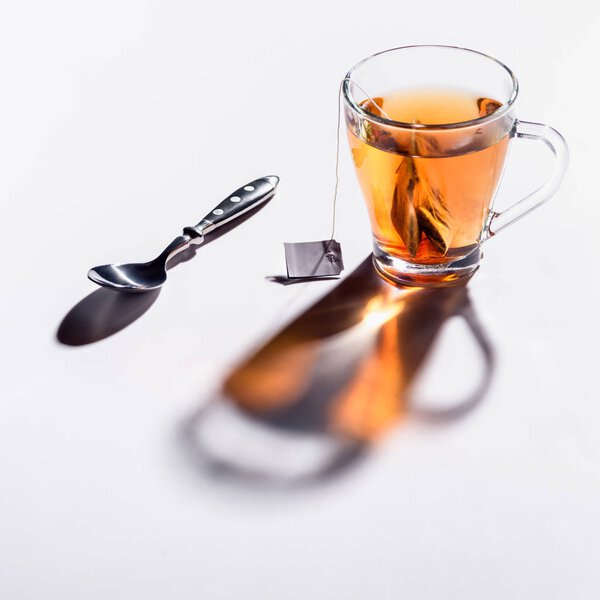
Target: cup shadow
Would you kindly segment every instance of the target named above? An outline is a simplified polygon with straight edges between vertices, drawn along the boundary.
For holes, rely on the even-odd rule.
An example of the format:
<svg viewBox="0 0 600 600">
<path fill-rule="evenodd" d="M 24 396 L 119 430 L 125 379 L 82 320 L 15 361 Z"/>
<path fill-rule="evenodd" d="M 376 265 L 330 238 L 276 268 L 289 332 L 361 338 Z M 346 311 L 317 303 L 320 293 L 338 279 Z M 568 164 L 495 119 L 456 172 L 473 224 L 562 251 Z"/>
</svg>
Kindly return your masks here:
<svg viewBox="0 0 600 600">
<path fill-rule="evenodd" d="M 495 361 L 493 349 L 475 313 L 465 285 L 435 289 L 393 287 L 376 274 L 370 256 L 334 289 L 244 359 L 225 377 L 218 391 L 182 423 L 178 438 L 188 459 L 200 472 L 222 479 L 273 487 L 306 487 L 330 480 L 358 464 L 381 437 L 406 419 L 416 419 L 435 425 L 449 424 L 469 414 L 484 398 L 492 379 Z M 483 360 L 478 382 L 458 400 L 425 405 L 413 393 L 413 385 L 445 322 L 452 317 L 463 318 Z"/>
</svg>

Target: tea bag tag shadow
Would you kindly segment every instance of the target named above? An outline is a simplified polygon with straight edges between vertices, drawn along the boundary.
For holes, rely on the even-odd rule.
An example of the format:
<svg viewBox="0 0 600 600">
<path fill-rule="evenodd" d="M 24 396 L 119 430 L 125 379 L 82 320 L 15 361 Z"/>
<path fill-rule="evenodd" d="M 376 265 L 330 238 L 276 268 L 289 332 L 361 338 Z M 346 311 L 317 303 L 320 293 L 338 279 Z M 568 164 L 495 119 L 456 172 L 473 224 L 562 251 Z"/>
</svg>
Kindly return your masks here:
<svg viewBox="0 0 600 600">
<path fill-rule="evenodd" d="M 339 276 L 344 267 L 340 243 L 333 239 L 317 241 L 292 243 L 284 243 L 288 278 L 294 279 L 330 278 Z"/>
</svg>

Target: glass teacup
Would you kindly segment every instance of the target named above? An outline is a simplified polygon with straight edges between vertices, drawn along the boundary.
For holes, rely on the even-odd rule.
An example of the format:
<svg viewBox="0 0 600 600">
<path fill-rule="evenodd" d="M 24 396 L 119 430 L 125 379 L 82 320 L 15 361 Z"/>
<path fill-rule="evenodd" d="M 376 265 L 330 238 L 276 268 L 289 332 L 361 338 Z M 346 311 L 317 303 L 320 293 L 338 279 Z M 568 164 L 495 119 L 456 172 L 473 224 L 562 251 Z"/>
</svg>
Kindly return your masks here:
<svg viewBox="0 0 600 600">
<path fill-rule="evenodd" d="M 445 46 L 407 46 L 384 51 L 361 61 L 349 71 L 343 83 L 345 115 L 350 145 L 358 177 L 368 208 L 374 239 L 374 263 L 380 273 L 391 281 L 419 285 L 452 283 L 471 276 L 479 266 L 482 243 L 550 198 L 558 188 L 568 162 L 568 151 L 563 137 L 549 126 L 517 120 L 514 114 L 519 85 L 512 71 L 496 59 L 469 49 Z M 512 137 L 542 141 L 555 154 L 555 164 L 549 180 L 540 188 L 505 211 L 495 212 L 492 207 Z"/>
</svg>

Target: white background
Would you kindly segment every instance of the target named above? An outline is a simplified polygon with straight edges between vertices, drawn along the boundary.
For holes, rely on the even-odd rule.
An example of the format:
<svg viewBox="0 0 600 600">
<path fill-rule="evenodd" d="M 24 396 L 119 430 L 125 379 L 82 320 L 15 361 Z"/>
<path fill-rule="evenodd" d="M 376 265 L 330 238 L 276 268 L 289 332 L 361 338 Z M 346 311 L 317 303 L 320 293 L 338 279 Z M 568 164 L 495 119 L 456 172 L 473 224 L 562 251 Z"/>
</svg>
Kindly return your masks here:
<svg viewBox="0 0 600 600">
<path fill-rule="evenodd" d="M 0 596 L 9 599 L 130 599 L 597 598 L 600 591 L 600 389 L 598 383 L 598 222 L 598 80 L 600 17 L 591 2 L 298 2 L 119 2 L 14 2 L 0 11 L 0 222 L 3 258 L 0 319 L 2 372 L 0 386 Z M 562 188 L 550 203 L 488 244 L 483 266 L 470 285 L 471 298 L 496 354 L 496 376 L 483 404 L 465 418 L 446 427 L 426 428 L 407 419 L 378 444 L 362 464 L 329 483 L 306 490 L 276 491 L 216 480 L 192 465 L 176 434 L 240 357 L 337 284 L 331 281 L 282 287 L 265 279 L 285 272 L 282 241 L 326 237 L 333 178 L 337 82 L 352 64 L 378 50 L 413 43 L 447 43 L 476 48 L 499 58 L 515 71 L 521 83 L 518 116 L 555 125 L 568 139 L 572 162 Z M 271 172 L 283 179 L 279 196 L 257 216 L 171 272 L 168 284 L 148 312 L 120 333 L 94 344 L 74 348 L 59 344 L 55 333 L 66 312 L 95 289 L 84 275 L 91 266 L 104 262 L 148 259 L 236 187 Z M 369 225 L 345 147 L 342 158 L 338 232 L 349 273 L 370 253 Z M 499 203 L 533 188 L 544 175 L 545 148 L 514 146 Z M 451 372 L 443 357 L 428 378 L 435 387 Z M 450 330 L 450 356 L 460 355 L 465 342 Z"/>
</svg>

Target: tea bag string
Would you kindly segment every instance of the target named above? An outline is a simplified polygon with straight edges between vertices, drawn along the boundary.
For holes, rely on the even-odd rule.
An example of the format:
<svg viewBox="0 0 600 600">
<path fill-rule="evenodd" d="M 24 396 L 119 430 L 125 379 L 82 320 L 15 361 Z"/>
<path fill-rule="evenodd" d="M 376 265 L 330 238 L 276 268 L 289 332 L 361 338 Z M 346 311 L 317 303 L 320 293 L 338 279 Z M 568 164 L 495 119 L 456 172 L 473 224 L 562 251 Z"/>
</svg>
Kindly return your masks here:
<svg viewBox="0 0 600 600">
<path fill-rule="evenodd" d="M 337 127 L 336 134 L 336 149 L 335 172 L 335 183 L 333 196 L 332 227 L 329 242 L 333 241 L 335 232 L 336 220 L 336 208 L 339 184 L 340 141 L 341 136 L 342 95 L 344 83 L 349 82 L 356 87 L 364 94 L 371 104 L 378 108 L 382 115 L 389 120 L 393 120 L 375 101 L 363 88 L 349 77 L 344 77 L 340 82 L 338 93 Z"/>
</svg>

